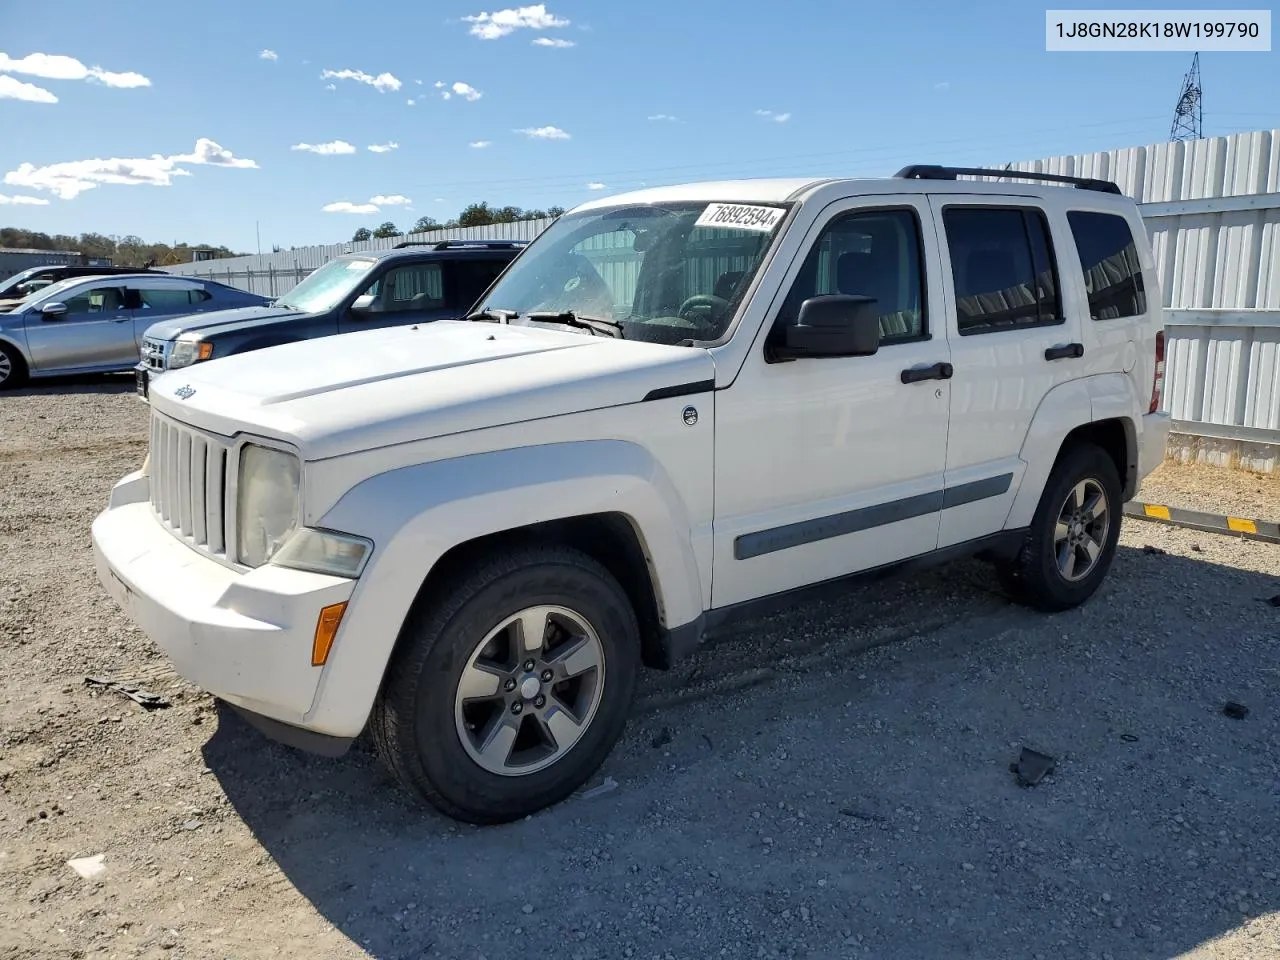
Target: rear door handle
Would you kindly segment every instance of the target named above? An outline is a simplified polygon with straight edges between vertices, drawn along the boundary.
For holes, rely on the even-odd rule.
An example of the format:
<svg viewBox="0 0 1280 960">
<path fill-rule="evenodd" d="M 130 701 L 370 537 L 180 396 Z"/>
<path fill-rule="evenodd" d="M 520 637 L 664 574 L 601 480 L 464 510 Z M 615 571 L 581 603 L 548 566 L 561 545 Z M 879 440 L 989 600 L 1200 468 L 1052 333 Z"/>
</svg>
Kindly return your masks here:
<svg viewBox="0 0 1280 960">
<path fill-rule="evenodd" d="M 1077 343 L 1071 343 L 1067 344 L 1062 344 L 1047 348 L 1044 354 L 1046 361 L 1051 361 L 1070 358 L 1081 358 L 1084 354 L 1084 348 L 1083 344 Z"/>
<path fill-rule="evenodd" d="M 931 366 L 911 368 L 901 371 L 901 382 L 905 384 L 929 380 L 943 380 L 950 379 L 953 375 L 953 366 L 949 363 L 938 363 Z"/>
</svg>

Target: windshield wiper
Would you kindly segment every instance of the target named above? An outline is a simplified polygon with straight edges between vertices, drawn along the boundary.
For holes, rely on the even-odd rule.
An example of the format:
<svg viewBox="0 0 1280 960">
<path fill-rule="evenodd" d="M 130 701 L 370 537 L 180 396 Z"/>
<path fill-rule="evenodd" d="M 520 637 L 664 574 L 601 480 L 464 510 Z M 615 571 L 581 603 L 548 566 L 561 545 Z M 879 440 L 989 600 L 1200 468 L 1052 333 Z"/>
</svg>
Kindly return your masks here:
<svg viewBox="0 0 1280 960">
<path fill-rule="evenodd" d="M 518 311 L 507 309 L 494 308 L 492 309 L 485 309 L 471 313 L 464 318 L 467 321 L 474 321 L 481 320 L 494 321 L 502 323 L 507 323 L 518 316 Z"/>
<path fill-rule="evenodd" d="M 580 315 L 572 311 L 536 311 L 524 315 L 527 320 L 560 324 L 590 330 L 593 335 L 607 335 L 619 338 L 624 338 L 623 328 L 617 321 L 601 318 Z"/>
</svg>

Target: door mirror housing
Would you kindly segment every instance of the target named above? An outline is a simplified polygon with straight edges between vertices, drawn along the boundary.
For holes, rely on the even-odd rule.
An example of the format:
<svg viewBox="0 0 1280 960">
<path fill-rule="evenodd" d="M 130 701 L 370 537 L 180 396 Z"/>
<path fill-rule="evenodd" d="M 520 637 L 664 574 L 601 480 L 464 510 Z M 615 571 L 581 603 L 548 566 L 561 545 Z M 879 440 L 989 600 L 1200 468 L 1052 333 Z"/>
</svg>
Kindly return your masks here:
<svg viewBox="0 0 1280 960">
<path fill-rule="evenodd" d="M 41 306 L 40 311 L 43 320 L 60 320 L 64 318 L 67 313 L 67 307 L 64 303 L 58 302 L 51 302 Z"/>
<path fill-rule="evenodd" d="M 869 356 L 877 353 L 880 341 L 879 313 L 874 298 L 848 295 L 823 295 L 807 299 L 802 303 L 795 323 L 775 327 L 775 340 L 771 350 L 774 359 L 781 360 L 808 358 Z"/>
<path fill-rule="evenodd" d="M 375 301 L 375 296 L 372 294 L 363 294 L 355 299 L 350 308 L 351 312 L 358 314 L 364 314 L 371 311 Z"/>
</svg>

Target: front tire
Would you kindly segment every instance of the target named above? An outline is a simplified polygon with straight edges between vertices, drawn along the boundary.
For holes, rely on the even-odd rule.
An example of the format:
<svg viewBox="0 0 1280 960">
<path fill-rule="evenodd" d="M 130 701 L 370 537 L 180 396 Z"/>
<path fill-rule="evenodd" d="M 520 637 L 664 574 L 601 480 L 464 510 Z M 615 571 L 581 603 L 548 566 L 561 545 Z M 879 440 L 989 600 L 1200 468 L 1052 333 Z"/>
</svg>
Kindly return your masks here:
<svg viewBox="0 0 1280 960">
<path fill-rule="evenodd" d="M 1018 557 L 997 569 L 1002 584 L 1014 599 L 1041 610 L 1055 612 L 1075 608 L 1089 599 L 1102 583 L 1114 559 L 1120 529 L 1122 489 L 1115 463 L 1105 451 L 1093 444 L 1080 444 L 1063 453 L 1050 476 Z"/>
<path fill-rule="evenodd" d="M 640 667 L 640 636 L 635 614 L 622 587 L 600 564 L 576 550 L 557 546 L 528 546 L 481 562 L 411 614 L 371 720 L 371 734 L 381 757 L 403 784 L 452 818 L 488 825 L 518 819 L 565 799 L 597 771 L 623 732 Z"/>
<path fill-rule="evenodd" d="M 23 384 L 27 378 L 27 369 L 21 353 L 11 345 L 0 342 L 0 390 L 15 388 Z"/>
</svg>

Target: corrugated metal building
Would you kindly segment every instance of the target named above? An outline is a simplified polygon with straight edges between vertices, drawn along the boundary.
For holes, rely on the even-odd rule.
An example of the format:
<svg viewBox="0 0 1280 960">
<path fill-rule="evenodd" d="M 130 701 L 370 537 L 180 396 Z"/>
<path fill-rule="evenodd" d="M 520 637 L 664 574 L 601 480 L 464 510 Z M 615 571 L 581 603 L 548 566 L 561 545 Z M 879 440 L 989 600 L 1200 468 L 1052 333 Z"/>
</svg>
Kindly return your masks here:
<svg viewBox="0 0 1280 960">
<path fill-rule="evenodd" d="M 1175 142 L 1017 163 L 1015 169 L 1111 179 L 1142 205 L 1160 275 L 1168 328 L 1165 406 L 1176 419 L 1171 454 L 1268 472 L 1280 469 L 1280 129 L 1187 142 Z M 281 294 L 312 270 L 340 253 L 388 248 L 406 238 L 313 247 L 277 254 L 182 265 L 171 272 L 210 277 L 269 296 Z M 550 220 L 412 235 L 412 240 L 476 237 L 532 240 Z"/>
<path fill-rule="evenodd" d="M 54 251 L 0 247 L 0 281 L 33 267 L 55 264 L 79 264 L 85 262 L 82 253 L 70 251 Z"/>
</svg>

